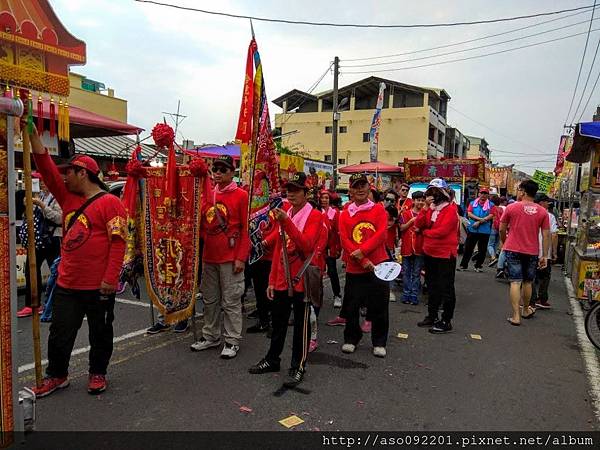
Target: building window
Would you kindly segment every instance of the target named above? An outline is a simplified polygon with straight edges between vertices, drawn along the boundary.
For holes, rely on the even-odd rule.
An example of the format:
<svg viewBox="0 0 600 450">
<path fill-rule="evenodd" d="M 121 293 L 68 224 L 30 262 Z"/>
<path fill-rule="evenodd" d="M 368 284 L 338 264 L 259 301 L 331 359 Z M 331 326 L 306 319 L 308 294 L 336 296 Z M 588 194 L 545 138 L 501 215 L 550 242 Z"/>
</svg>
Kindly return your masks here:
<svg viewBox="0 0 600 450">
<path fill-rule="evenodd" d="M 370 140 L 370 133 L 363 133 L 363 137 L 362 141 L 365 142 L 369 142 Z"/>
<path fill-rule="evenodd" d="M 330 155 L 324 155 L 324 161 L 327 162 L 332 162 L 332 156 Z"/>
<path fill-rule="evenodd" d="M 325 129 L 325 133 L 327 134 L 331 134 L 332 132 L 332 126 L 326 126 Z"/>
<path fill-rule="evenodd" d="M 341 134 L 342 133 L 347 133 L 347 126 L 340 126 L 339 130 Z"/>
<path fill-rule="evenodd" d="M 342 158 L 339 158 L 338 160 L 338 164 L 340 165 L 344 165 L 346 164 L 346 160 Z"/>
</svg>

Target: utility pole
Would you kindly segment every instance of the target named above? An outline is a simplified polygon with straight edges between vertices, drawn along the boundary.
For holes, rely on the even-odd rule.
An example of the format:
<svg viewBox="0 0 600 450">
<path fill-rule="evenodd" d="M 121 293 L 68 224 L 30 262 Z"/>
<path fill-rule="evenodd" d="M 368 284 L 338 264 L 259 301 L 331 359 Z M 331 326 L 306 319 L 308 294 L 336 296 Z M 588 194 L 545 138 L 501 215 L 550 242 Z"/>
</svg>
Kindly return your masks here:
<svg viewBox="0 0 600 450">
<path fill-rule="evenodd" d="M 339 67 L 339 58 L 336 56 L 334 59 L 334 63 L 333 65 L 334 69 L 333 92 L 333 117 L 332 140 L 332 152 L 333 174 L 333 188 L 337 187 L 337 164 L 338 160 L 337 155 L 338 122 L 339 122 L 340 115 L 338 111 L 338 89 Z"/>
<path fill-rule="evenodd" d="M 178 100 L 177 112 L 176 113 L 164 112 L 162 113 L 169 115 L 174 122 L 175 123 L 175 127 L 174 131 L 175 135 L 175 139 L 177 139 L 177 133 L 179 125 L 179 124 L 183 122 L 187 116 L 183 115 L 180 114 L 180 100 Z"/>
</svg>

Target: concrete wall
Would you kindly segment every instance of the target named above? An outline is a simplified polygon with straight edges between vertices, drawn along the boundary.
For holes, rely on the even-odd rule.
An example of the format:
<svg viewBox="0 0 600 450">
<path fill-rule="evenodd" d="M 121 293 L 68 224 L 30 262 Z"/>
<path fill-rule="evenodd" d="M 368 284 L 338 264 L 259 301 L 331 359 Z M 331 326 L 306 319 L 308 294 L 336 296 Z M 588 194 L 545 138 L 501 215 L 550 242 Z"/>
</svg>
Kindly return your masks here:
<svg viewBox="0 0 600 450">
<path fill-rule="evenodd" d="M 127 122 L 127 101 L 114 96 L 114 89 L 108 89 L 106 93 L 98 93 L 85 90 L 81 88 L 82 75 L 71 73 L 69 74 L 70 82 L 70 94 L 68 100 L 70 106 L 75 106 L 88 111 L 108 117 L 121 122 Z"/>
</svg>

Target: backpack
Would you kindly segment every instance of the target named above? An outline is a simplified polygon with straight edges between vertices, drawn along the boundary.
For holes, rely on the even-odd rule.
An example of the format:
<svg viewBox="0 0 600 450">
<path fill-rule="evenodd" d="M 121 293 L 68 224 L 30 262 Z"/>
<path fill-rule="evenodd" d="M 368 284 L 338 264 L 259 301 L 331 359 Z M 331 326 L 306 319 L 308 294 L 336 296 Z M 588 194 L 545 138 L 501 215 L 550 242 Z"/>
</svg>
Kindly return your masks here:
<svg viewBox="0 0 600 450">
<path fill-rule="evenodd" d="M 33 221 L 35 240 L 35 249 L 40 250 L 46 248 L 52 245 L 52 241 L 55 229 L 58 227 L 46 219 L 40 207 L 35 207 L 33 213 Z M 27 221 L 24 219 L 19 231 L 19 236 L 21 244 L 24 248 L 28 248 L 28 232 Z M 49 205 L 55 200 L 52 196 L 48 204 Z"/>
</svg>

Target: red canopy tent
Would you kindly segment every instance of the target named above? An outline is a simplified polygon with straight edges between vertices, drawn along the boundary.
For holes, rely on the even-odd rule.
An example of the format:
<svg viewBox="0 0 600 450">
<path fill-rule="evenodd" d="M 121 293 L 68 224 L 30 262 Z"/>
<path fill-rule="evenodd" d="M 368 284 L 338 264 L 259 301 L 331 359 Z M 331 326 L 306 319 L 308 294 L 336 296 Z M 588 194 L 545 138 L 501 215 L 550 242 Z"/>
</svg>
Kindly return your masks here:
<svg viewBox="0 0 600 450">
<path fill-rule="evenodd" d="M 344 174 L 365 173 L 394 173 L 398 174 L 403 173 L 404 169 L 400 166 L 396 166 L 389 164 L 381 162 L 370 162 L 351 165 L 346 166 L 340 169 L 339 168 L 339 172 Z"/>
</svg>

